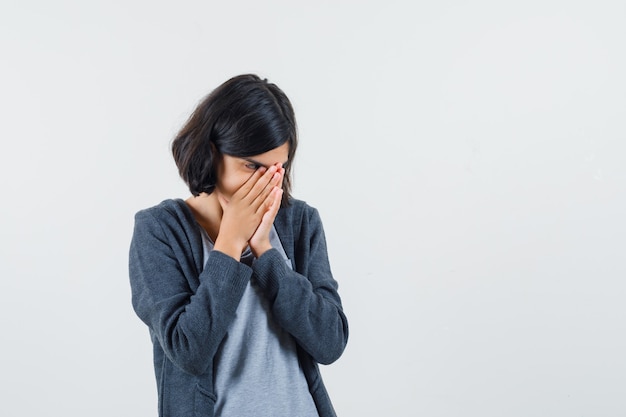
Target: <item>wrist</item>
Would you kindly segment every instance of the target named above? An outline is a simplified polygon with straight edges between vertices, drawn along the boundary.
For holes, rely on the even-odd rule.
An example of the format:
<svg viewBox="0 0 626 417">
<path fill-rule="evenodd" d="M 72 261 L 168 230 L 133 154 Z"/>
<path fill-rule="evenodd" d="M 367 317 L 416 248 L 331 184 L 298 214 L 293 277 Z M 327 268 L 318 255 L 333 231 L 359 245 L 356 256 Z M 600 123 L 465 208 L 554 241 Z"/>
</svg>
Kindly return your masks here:
<svg viewBox="0 0 626 417">
<path fill-rule="evenodd" d="M 251 242 L 250 247 L 255 257 L 255 258 L 259 259 L 263 254 L 272 248 L 271 244 L 268 242 L 258 245 L 253 245 Z"/>
<path fill-rule="evenodd" d="M 242 252 L 246 245 L 245 243 L 239 244 L 231 240 L 223 239 L 219 239 L 219 235 L 214 245 L 213 249 L 221 252 L 233 258 L 238 261 L 240 261 Z"/>
</svg>

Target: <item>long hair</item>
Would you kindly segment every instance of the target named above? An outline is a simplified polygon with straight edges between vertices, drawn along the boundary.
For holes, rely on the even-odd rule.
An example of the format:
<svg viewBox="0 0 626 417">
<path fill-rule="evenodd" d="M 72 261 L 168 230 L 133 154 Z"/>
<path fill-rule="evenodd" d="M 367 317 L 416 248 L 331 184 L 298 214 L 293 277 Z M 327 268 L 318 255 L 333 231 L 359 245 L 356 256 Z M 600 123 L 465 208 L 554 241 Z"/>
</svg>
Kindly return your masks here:
<svg viewBox="0 0 626 417">
<path fill-rule="evenodd" d="M 172 153 L 180 174 L 194 196 L 204 193 L 210 194 L 214 191 L 217 181 L 217 165 L 222 154 L 238 157 L 246 157 L 264 153 L 289 142 L 288 158 L 283 183 L 283 204 L 287 204 L 291 196 L 291 169 L 297 146 L 297 129 L 293 108 L 285 93 L 275 85 L 251 73 L 234 77 L 219 86 L 203 99 L 172 142 Z"/>
</svg>

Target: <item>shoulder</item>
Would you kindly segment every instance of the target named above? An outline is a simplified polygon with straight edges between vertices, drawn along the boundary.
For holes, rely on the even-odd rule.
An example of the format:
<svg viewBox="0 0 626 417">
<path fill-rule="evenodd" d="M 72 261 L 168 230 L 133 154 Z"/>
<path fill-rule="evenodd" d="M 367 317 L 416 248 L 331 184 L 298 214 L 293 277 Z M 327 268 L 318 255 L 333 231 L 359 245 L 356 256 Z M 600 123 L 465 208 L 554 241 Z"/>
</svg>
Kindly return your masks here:
<svg viewBox="0 0 626 417">
<path fill-rule="evenodd" d="M 289 205 L 283 207 L 278 211 L 277 217 L 282 217 L 287 219 L 291 222 L 295 222 L 299 223 L 303 221 L 309 222 L 314 219 L 319 219 L 319 214 L 317 209 L 306 202 L 302 200 L 294 199 L 293 198 L 289 200 Z"/>
<path fill-rule="evenodd" d="M 185 207 L 186 203 L 180 199 L 167 199 L 156 205 L 138 211 L 135 215 L 136 221 L 155 222 L 164 222 L 168 223 L 176 220 L 177 219 L 184 219 L 188 217 L 186 211 L 190 211 Z"/>
<path fill-rule="evenodd" d="M 183 233 L 187 234 L 194 229 L 195 221 L 192 213 L 183 200 L 179 199 L 168 199 L 154 206 L 140 210 L 135 215 L 135 231 L 144 230 L 151 230 L 156 233 L 160 231 L 170 234 L 178 234 Z"/>
<path fill-rule="evenodd" d="M 291 198 L 287 206 L 281 207 L 276 217 L 274 224 L 280 234 L 286 232 L 297 239 L 306 236 L 317 233 L 322 230 L 322 223 L 317 209 L 306 202 L 301 200 Z"/>
<path fill-rule="evenodd" d="M 193 261 L 197 263 L 195 267 L 201 270 L 202 248 L 202 241 L 200 229 L 190 209 L 182 199 L 168 199 L 154 206 L 140 210 L 135 215 L 135 222 L 131 244 L 131 258 L 138 259 L 142 257 L 146 259 L 165 254 L 169 257 L 174 256 L 181 262 Z"/>
</svg>

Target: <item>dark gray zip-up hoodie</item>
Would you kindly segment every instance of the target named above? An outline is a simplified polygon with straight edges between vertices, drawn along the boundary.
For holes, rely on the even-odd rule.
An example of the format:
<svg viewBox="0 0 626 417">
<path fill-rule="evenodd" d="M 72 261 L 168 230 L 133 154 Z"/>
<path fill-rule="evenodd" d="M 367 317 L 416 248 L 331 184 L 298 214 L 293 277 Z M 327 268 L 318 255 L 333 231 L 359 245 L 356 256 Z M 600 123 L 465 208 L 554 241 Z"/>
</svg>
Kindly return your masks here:
<svg viewBox="0 0 626 417">
<path fill-rule="evenodd" d="M 290 205 L 279 210 L 274 225 L 286 253 L 293 265 L 293 271 L 288 267 L 277 250 L 273 249 L 266 252 L 250 267 L 218 251 L 211 251 L 204 266 L 200 228 L 184 200 L 165 200 L 157 206 L 138 212 L 135 217 L 135 226 L 130 248 L 129 267 L 133 306 L 138 316 L 149 328 L 153 344 L 154 363 L 159 399 L 159 417 L 212 417 L 215 400 L 213 389 L 213 358 L 232 320 L 247 284 L 253 274 L 269 301 L 275 321 L 294 337 L 298 345 L 298 356 L 320 417 L 336 416 L 321 378 L 317 363 L 328 364 L 339 358 L 347 344 L 348 326 L 329 264 L 322 224 L 317 210 L 298 200 L 291 200 Z"/>
</svg>

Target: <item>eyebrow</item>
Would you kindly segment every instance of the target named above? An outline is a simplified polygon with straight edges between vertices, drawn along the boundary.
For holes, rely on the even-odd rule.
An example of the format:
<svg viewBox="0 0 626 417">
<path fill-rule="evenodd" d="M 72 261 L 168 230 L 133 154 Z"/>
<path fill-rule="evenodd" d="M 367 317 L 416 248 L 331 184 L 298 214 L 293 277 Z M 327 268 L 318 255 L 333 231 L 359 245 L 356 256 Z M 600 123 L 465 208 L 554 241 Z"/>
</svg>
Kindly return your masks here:
<svg viewBox="0 0 626 417">
<path fill-rule="evenodd" d="M 254 164 L 261 167 L 269 168 L 270 167 L 260 162 L 253 159 L 244 157 L 245 158 L 241 158 L 246 161 Z M 288 160 L 284 162 L 283 161 L 282 166 L 285 167 L 287 165 L 289 161 Z"/>
</svg>

